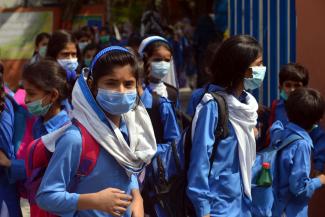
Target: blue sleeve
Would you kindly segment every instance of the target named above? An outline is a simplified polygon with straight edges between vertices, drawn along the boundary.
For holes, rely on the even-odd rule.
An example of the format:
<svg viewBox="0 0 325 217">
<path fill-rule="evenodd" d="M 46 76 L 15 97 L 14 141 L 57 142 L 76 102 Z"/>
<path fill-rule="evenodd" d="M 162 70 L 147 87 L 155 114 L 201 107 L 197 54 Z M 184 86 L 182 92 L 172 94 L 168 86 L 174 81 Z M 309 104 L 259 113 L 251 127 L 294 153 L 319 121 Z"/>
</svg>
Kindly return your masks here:
<svg viewBox="0 0 325 217">
<path fill-rule="evenodd" d="M 270 133 L 271 143 L 273 143 L 278 140 L 282 139 L 282 133 L 284 129 L 283 125 L 281 121 L 275 121 L 272 125 L 270 129 Z"/>
<path fill-rule="evenodd" d="M 189 168 L 187 176 L 188 176 L 188 185 L 187 194 L 192 202 L 196 211 L 197 216 L 202 216 L 206 215 L 210 213 L 210 200 L 211 200 L 208 176 L 209 171 L 210 167 L 209 157 L 211 153 L 215 139 L 214 132 L 216 127 L 218 110 L 215 101 L 211 101 L 203 106 L 201 110 L 197 110 L 194 118 L 192 127 L 194 131 L 192 142 L 192 149 L 191 151 Z M 195 126 L 196 115 L 197 117 L 197 121 Z"/>
<path fill-rule="evenodd" d="M 135 189 L 139 189 L 138 178 L 136 175 L 132 174 L 131 177 L 131 181 L 130 188 L 131 190 Z"/>
<path fill-rule="evenodd" d="M 289 186 L 290 190 L 295 196 L 304 200 L 310 199 L 316 189 L 320 188 L 322 184 L 321 183 L 319 178 L 312 178 L 314 179 L 309 178 L 310 170 L 311 166 L 310 165 L 310 159 L 311 149 L 307 143 L 303 140 L 299 140 L 297 146 L 297 148 L 292 159 L 292 166 L 289 178 Z"/>
<path fill-rule="evenodd" d="M 324 171 L 325 159 L 325 134 L 324 130 L 320 127 L 318 125 L 318 127 L 314 129 L 310 132 L 310 136 L 313 142 L 314 146 L 314 168 L 319 171 L 322 172 Z"/>
<path fill-rule="evenodd" d="M 6 171 L 7 177 L 10 183 L 14 183 L 19 180 L 23 180 L 26 176 L 26 172 L 24 162 L 23 160 L 16 160 L 14 144 L 13 145 L 14 125 L 14 110 L 12 105 L 8 99 L 6 99 L 5 102 L 5 108 L 1 114 L 0 133 L 0 148 L 7 156 L 11 161 L 11 167 L 7 168 Z"/>
<path fill-rule="evenodd" d="M 189 100 L 187 107 L 186 113 L 191 116 L 193 116 L 194 112 L 195 112 L 194 99 L 194 95 L 193 92 Z"/>
<path fill-rule="evenodd" d="M 162 98 L 160 98 L 160 111 L 162 123 L 163 124 L 164 140 L 171 143 L 179 140 L 180 136 L 180 132 L 176 117 L 175 111 L 173 108 L 171 103 L 167 101 Z"/>
<path fill-rule="evenodd" d="M 67 130 L 64 134 L 57 142 L 55 151 L 50 161 L 43 178 L 36 197 L 37 204 L 43 209 L 47 211 L 52 212 L 59 216 L 63 215 L 72 214 L 77 210 L 77 205 L 79 197 L 79 194 L 73 193 L 68 192 L 69 185 L 74 177 L 76 173 L 79 164 L 81 153 L 82 145 L 81 136 L 79 130 L 73 126 Z"/>
</svg>

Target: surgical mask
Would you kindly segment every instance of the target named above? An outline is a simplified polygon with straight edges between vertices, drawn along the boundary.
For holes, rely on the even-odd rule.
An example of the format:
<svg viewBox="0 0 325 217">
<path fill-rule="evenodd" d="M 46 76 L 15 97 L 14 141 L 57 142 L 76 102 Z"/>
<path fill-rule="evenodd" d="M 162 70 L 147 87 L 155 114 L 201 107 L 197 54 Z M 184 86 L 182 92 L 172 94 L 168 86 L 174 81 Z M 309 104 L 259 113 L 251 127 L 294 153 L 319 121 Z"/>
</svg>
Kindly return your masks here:
<svg viewBox="0 0 325 217">
<path fill-rule="evenodd" d="M 110 36 L 108 35 L 104 36 L 101 36 L 99 40 L 100 40 L 100 44 L 107 44 L 109 42 Z"/>
<path fill-rule="evenodd" d="M 38 49 L 40 50 L 38 51 L 40 56 L 44 58 L 46 54 L 47 48 L 47 46 L 42 46 Z"/>
<path fill-rule="evenodd" d="M 85 66 L 89 67 L 91 64 L 92 58 L 85 58 L 84 61 Z"/>
<path fill-rule="evenodd" d="M 171 63 L 166 61 L 160 61 L 158 62 L 152 62 L 151 65 L 151 75 L 156 78 L 161 79 L 165 77 L 168 73 L 170 71 Z"/>
<path fill-rule="evenodd" d="M 137 95 L 136 89 L 125 93 L 123 93 L 115 91 L 98 88 L 98 92 L 96 98 L 97 101 L 100 106 L 107 112 L 114 115 L 120 115 L 129 111 L 133 108 L 134 108 Z"/>
<path fill-rule="evenodd" d="M 280 98 L 286 101 L 288 98 L 288 94 L 282 89 L 280 93 Z"/>
<path fill-rule="evenodd" d="M 266 67 L 264 66 L 253 66 L 255 67 L 250 67 L 252 71 L 253 78 L 245 78 L 244 81 L 244 86 L 246 90 L 253 90 L 259 88 L 263 82 L 266 70 Z"/>
<path fill-rule="evenodd" d="M 78 66 L 78 62 L 77 58 L 68 59 L 70 58 L 66 59 L 59 59 L 57 60 L 60 65 L 65 69 L 67 70 L 74 71 L 76 70 Z"/>
<path fill-rule="evenodd" d="M 36 100 L 32 102 L 26 104 L 28 110 L 32 115 L 39 116 L 43 116 L 47 114 L 52 105 L 52 103 L 48 104 L 49 105 L 42 106 L 43 99 Z"/>
<path fill-rule="evenodd" d="M 79 41 L 78 46 L 81 52 L 83 51 L 85 47 L 90 43 L 86 42 L 80 42 Z"/>
</svg>

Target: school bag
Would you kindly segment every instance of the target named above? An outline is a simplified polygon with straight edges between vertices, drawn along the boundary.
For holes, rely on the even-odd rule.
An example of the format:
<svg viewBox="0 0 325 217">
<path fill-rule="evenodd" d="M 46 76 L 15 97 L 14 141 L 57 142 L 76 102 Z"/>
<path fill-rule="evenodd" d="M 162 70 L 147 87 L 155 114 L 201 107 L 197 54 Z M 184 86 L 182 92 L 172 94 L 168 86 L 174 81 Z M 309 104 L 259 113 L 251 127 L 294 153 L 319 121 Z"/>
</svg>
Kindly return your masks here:
<svg viewBox="0 0 325 217">
<path fill-rule="evenodd" d="M 187 172 L 189 167 L 192 144 L 191 130 L 192 122 L 183 132 L 182 137 L 178 143 L 166 144 L 159 144 L 156 154 L 146 171 L 146 177 L 143 192 L 145 211 L 148 214 L 152 217 L 160 217 L 164 216 L 169 217 L 177 217 L 196 216 L 192 205 L 186 194 L 187 184 Z M 218 105 L 218 123 L 215 132 L 215 141 L 210 159 L 210 166 L 209 177 L 211 172 L 213 162 L 219 142 L 228 136 L 228 109 L 225 99 L 217 92 L 215 93 L 210 93 Z"/>
<path fill-rule="evenodd" d="M 25 182 L 25 187 L 27 190 L 27 198 L 29 201 L 31 208 L 31 214 L 34 216 L 50 217 L 55 216 L 38 208 L 35 200 L 36 198 L 36 194 L 40 185 L 45 172 L 50 160 L 53 153 L 48 150 L 45 145 L 44 141 L 41 137 L 28 145 L 27 150 L 27 158 L 25 162 L 27 178 Z M 80 160 L 77 172 L 74 178 L 71 182 L 68 188 L 69 192 L 73 192 L 80 181 L 81 177 L 88 176 L 92 171 L 96 165 L 99 154 L 99 146 L 95 139 L 90 135 L 86 129 L 81 123 L 74 119 L 73 118 L 72 124 L 76 126 L 79 130 L 81 134 L 82 142 L 82 148 Z"/>
<path fill-rule="evenodd" d="M 24 159 L 24 156 L 26 152 L 25 148 L 30 142 L 34 140 L 32 134 L 32 129 L 33 125 L 36 120 L 36 117 L 32 116 L 28 111 L 24 102 L 26 92 L 22 89 L 18 89 L 15 94 L 11 94 L 7 91 L 6 96 L 10 101 L 13 107 L 14 111 L 14 124 L 13 128 L 14 128 L 13 140 L 14 148 L 16 155 L 18 159 Z"/>
<path fill-rule="evenodd" d="M 294 134 L 282 140 L 276 141 L 268 147 L 260 152 L 256 153 L 256 159 L 253 166 L 252 171 L 252 209 L 251 209 L 253 216 L 264 217 L 272 217 L 272 209 L 275 198 L 274 196 L 277 188 L 276 183 L 273 181 L 277 175 L 277 153 L 284 148 L 296 141 L 303 139 L 302 137 L 296 134 Z M 272 184 L 269 186 L 261 186 L 257 185 L 257 181 L 262 171 L 262 163 L 269 163 L 270 167 L 269 169 L 272 180 Z"/>
</svg>

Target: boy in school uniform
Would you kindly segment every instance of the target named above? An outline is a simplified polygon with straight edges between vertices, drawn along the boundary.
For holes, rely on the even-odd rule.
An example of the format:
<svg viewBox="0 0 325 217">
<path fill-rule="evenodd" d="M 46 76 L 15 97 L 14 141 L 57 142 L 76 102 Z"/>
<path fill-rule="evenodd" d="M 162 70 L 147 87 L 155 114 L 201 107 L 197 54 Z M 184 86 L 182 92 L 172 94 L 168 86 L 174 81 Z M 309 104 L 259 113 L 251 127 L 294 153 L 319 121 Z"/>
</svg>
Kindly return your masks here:
<svg viewBox="0 0 325 217">
<path fill-rule="evenodd" d="M 278 154 L 276 166 L 278 173 L 274 180 L 275 203 L 272 210 L 273 216 L 283 216 L 283 214 L 288 217 L 306 217 L 308 214 L 308 202 L 315 190 L 325 184 L 325 176 L 322 174 L 314 178 L 309 177 L 311 167 L 310 158 L 313 147 L 313 142 L 309 134 L 315 124 L 317 124 L 324 114 L 325 104 L 324 100 L 318 91 L 307 88 L 299 88 L 290 94 L 284 105 L 288 116 L 288 122 L 285 126 L 281 121 L 276 121 L 272 126 L 270 131 L 271 135 L 271 142 L 284 139 L 294 134 L 300 136 L 301 138 L 282 149 Z"/>
<path fill-rule="evenodd" d="M 299 64 L 295 63 L 283 65 L 279 73 L 279 79 L 280 99 L 272 101 L 272 105 L 269 120 L 269 127 L 277 120 L 281 121 L 284 126 L 289 122 L 287 113 L 285 109 L 285 103 L 289 96 L 291 92 L 298 88 L 303 87 L 307 87 L 309 80 L 309 73 L 307 69 L 303 66 Z M 323 129 L 316 123 L 313 128 L 309 133 L 309 137 L 310 136 L 314 145 L 313 155 L 314 171 L 312 171 L 316 174 L 320 174 L 324 171 L 325 157 L 325 133 Z"/>
</svg>

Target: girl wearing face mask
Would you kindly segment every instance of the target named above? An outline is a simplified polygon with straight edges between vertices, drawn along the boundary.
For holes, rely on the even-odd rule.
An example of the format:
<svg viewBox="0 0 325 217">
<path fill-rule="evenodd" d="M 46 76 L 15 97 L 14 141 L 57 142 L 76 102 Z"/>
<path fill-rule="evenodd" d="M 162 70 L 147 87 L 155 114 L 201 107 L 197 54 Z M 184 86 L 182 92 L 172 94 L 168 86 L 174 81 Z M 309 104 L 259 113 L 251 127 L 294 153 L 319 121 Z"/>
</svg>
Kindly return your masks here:
<svg viewBox="0 0 325 217">
<path fill-rule="evenodd" d="M 23 84 L 26 92 L 25 103 L 29 112 L 37 118 L 32 128 L 32 138 L 37 139 L 53 132 L 70 122 L 70 119 L 67 112 L 61 102 L 69 97 L 71 88 L 66 79 L 66 72 L 57 62 L 49 60 L 44 60 L 28 66 L 23 73 Z M 30 209 L 32 217 L 36 217 L 47 216 L 36 204 L 34 200 L 30 200 Z M 28 162 L 27 157 L 31 155 L 28 152 L 28 146 L 34 144 L 34 141 L 25 146 L 21 146 L 19 152 L 25 158 L 25 162 Z M 27 195 L 35 194 L 34 190 L 26 188 Z"/>
<path fill-rule="evenodd" d="M 46 56 L 47 46 L 51 36 L 47 33 L 46 32 L 42 32 L 36 36 L 35 43 L 35 49 L 32 57 L 30 61 L 30 65 L 31 64 L 35 63 L 39 61 Z"/>
<path fill-rule="evenodd" d="M 69 83 L 74 83 L 74 82 L 76 78 L 76 72 L 79 64 L 78 63 L 79 56 L 80 56 L 78 44 L 71 34 L 63 30 L 60 30 L 53 33 L 51 38 L 48 44 L 47 50 L 46 57 L 56 61 L 66 70 L 67 74 L 67 79 Z"/>
<path fill-rule="evenodd" d="M 159 36 L 150 36 L 142 41 L 139 47 L 138 51 L 143 60 L 144 66 L 144 90 L 148 89 L 149 93 L 155 93 L 159 95 L 168 99 L 177 105 L 178 100 L 178 96 L 177 85 L 172 57 L 172 50 L 167 40 Z"/>
<path fill-rule="evenodd" d="M 155 136 L 158 146 L 158 151 L 163 150 L 168 150 L 172 143 L 177 143 L 181 135 L 175 112 L 175 106 L 177 95 L 176 89 L 170 85 L 164 83 L 163 80 L 167 81 L 168 73 L 172 74 L 171 69 L 171 51 L 167 42 L 164 38 L 155 36 L 144 39 L 140 46 L 139 53 L 143 56 L 145 73 L 145 82 L 141 91 L 141 99 L 149 113 L 154 127 Z M 154 201 L 152 193 L 154 192 L 150 175 L 153 169 L 150 164 L 150 166 L 146 168 L 145 183 L 143 190 L 145 210 L 150 216 L 165 216 L 163 208 L 159 204 Z M 169 97 L 174 97 L 172 102 Z"/>
<path fill-rule="evenodd" d="M 195 209 L 197 216 L 209 216 L 242 217 L 251 216 L 250 210 L 251 192 L 251 168 L 255 158 L 256 148 L 254 133 L 254 128 L 257 122 L 257 113 L 258 105 L 254 97 L 245 90 L 250 89 L 255 89 L 259 87 L 263 80 L 266 68 L 263 66 L 262 55 L 262 48 L 255 39 L 249 36 L 235 36 L 228 39 L 222 43 L 212 62 L 211 69 L 213 77 L 213 83 L 224 98 L 228 107 L 229 120 L 228 121 L 228 136 L 218 142 L 216 151 L 213 161 L 210 175 L 210 162 L 209 160 L 215 140 L 215 130 L 218 123 L 218 106 L 209 93 L 205 93 L 201 101 L 196 108 L 192 126 L 192 145 L 188 175 L 188 183 L 187 194 L 191 201 Z"/>
<path fill-rule="evenodd" d="M 143 105 L 139 100 L 137 92 L 138 69 L 136 57 L 125 48 L 115 46 L 106 48 L 98 53 L 92 62 L 89 75 L 80 76 L 76 82 L 72 94 L 72 102 L 74 109 L 71 115 L 75 124 L 65 127 L 55 146 L 55 150 L 44 176 L 37 195 L 37 203 L 44 209 L 61 216 L 125 216 L 144 217 L 142 199 L 138 187 L 137 176 L 150 161 L 156 151 L 156 144 L 150 119 Z M 99 152 L 96 165 L 88 176 L 82 177 L 74 186 L 72 191 L 70 187 L 77 172 L 82 148 L 82 137 L 86 134 L 90 135 L 96 142 L 99 147 Z M 81 134 L 75 122 L 84 127 L 85 131 Z"/>
</svg>

